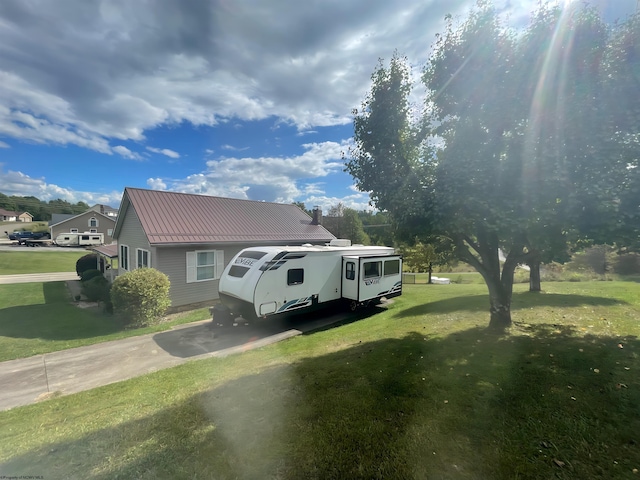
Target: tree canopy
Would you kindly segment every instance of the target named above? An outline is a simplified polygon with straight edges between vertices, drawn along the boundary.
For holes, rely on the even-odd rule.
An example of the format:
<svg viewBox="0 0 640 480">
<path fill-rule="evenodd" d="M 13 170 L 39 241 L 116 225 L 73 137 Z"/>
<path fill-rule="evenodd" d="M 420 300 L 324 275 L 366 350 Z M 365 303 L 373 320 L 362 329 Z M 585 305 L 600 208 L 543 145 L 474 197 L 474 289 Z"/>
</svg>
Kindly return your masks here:
<svg viewBox="0 0 640 480">
<path fill-rule="evenodd" d="M 406 232 L 418 236 L 436 235 L 448 238 L 455 247 L 455 256 L 475 267 L 487 282 L 490 300 L 491 326 L 503 328 L 511 324 L 510 306 L 515 265 L 564 256 L 568 243 L 583 239 L 602 242 L 637 235 L 637 229 L 629 229 L 628 218 L 637 218 L 640 186 L 636 165 L 638 160 L 640 54 L 638 16 L 614 28 L 606 25 L 596 11 L 582 5 L 539 8 L 524 31 L 516 32 L 505 27 L 491 3 L 481 0 L 466 20 L 457 26 L 449 16 L 444 33 L 438 36 L 420 77 L 426 88 L 423 112 L 417 116 L 408 101 L 413 87 L 408 59 L 394 54 L 387 67 L 381 61 L 372 75 L 372 88 L 354 117 L 354 146 L 345 165 L 362 191 L 371 191 L 372 204 L 389 211 Z M 502 249 L 507 259 L 501 264 L 498 251 Z M 628 102 L 619 97 L 636 92 Z"/>
<path fill-rule="evenodd" d="M 22 212 L 26 211 L 33 215 L 35 221 L 43 221 L 50 220 L 53 213 L 70 214 L 79 214 L 86 211 L 91 207 L 83 202 L 78 202 L 73 204 L 61 199 L 57 199 L 46 202 L 32 196 L 23 197 L 19 196 L 10 196 L 0 193 L 0 208 L 11 211 Z"/>
</svg>

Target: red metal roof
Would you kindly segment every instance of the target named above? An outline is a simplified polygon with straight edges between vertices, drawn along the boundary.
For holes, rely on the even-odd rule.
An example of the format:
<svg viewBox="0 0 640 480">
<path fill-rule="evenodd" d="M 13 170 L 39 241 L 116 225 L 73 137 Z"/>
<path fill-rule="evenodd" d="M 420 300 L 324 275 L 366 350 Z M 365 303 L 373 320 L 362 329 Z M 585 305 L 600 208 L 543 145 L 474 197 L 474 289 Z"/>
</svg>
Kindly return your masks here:
<svg viewBox="0 0 640 480">
<path fill-rule="evenodd" d="M 312 218 L 295 205 L 274 203 L 162 191 L 139 189 L 126 187 L 123 198 L 123 205 L 128 201 L 135 211 L 151 245 L 190 243 L 243 243 L 262 242 L 275 243 L 326 242 L 336 237 L 320 225 L 312 225 Z M 122 209 L 117 222 L 124 221 Z M 116 224 L 116 235 L 120 226 Z"/>
</svg>

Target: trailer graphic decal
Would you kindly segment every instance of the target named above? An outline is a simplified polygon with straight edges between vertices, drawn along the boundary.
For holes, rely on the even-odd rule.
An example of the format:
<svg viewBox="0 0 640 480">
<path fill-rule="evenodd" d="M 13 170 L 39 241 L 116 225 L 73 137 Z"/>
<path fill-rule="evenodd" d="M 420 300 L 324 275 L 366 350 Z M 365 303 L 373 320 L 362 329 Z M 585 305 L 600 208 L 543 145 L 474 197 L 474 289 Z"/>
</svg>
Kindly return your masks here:
<svg viewBox="0 0 640 480">
<path fill-rule="evenodd" d="M 307 307 L 312 305 L 313 297 L 314 296 L 310 296 L 305 298 L 297 299 L 287 302 L 281 307 L 278 309 L 277 313 L 279 313 L 296 309 L 301 308 Z"/>
<path fill-rule="evenodd" d="M 380 282 L 380 278 L 378 277 L 376 278 L 369 278 L 364 280 L 365 285 L 369 286 L 372 285 L 379 284 Z"/>
<path fill-rule="evenodd" d="M 393 287 L 389 290 L 385 292 L 381 292 L 377 295 L 382 296 L 386 296 L 390 295 L 397 294 L 402 291 L 402 282 L 400 281 L 395 283 Z"/>
</svg>

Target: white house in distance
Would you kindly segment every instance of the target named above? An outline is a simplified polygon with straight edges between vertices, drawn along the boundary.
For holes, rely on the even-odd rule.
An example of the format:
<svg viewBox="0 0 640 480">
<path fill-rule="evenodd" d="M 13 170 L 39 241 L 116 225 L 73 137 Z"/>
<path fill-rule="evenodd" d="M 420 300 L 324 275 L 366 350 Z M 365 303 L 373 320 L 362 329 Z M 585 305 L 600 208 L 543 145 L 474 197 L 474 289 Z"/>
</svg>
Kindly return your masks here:
<svg viewBox="0 0 640 480">
<path fill-rule="evenodd" d="M 295 205 L 141 189 L 127 187 L 124 192 L 114 231 L 114 238 L 118 244 L 118 275 L 137 268 L 150 267 L 163 272 L 169 277 L 172 309 L 212 305 L 218 298 L 218 281 L 226 264 L 241 250 L 249 246 L 268 245 L 301 245 L 307 243 L 325 244 L 336 237 L 319 224 L 318 217 L 314 219 Z"/>
<path fill-rule="evenodd" d="M 33 216 L 28 212 L 22 212 L 10 211 L 0 208 L 0 221 L 18 222 L 29 223 L 33 221 Z"/>
</svg>

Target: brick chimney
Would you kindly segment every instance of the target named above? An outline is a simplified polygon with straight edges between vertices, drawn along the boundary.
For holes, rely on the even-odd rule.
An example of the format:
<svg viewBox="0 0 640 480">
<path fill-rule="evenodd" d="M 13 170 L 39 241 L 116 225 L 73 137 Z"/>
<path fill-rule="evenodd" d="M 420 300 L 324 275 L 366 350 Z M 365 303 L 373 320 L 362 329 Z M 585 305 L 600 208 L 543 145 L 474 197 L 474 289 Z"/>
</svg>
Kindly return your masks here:
<svg viewBox="0 0 640 480">
<path fill-rule="evenodd" d="M 320 206 L 314 206 L 313 210 L 312 211 L 313 214 L 312 225 L 322 225 L 322 210 Z"/>
</svg>

